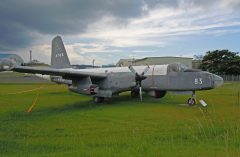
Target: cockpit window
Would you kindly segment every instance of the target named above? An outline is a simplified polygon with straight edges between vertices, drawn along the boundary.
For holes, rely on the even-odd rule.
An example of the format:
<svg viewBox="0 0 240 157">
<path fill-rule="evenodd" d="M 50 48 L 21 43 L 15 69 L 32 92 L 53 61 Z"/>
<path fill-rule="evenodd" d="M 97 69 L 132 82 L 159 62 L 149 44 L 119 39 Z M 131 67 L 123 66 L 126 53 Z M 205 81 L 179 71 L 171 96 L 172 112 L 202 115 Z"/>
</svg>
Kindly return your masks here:
<svg viewBox="0 0 240 157">
<path fill-rule="evenodd" d="M 201 70 L 197 69 L 191 69 L 184 65 L 180 63 L 172 63 L 174 64 L 169 64 L 167 70 L 168 73 L 175 72 L 201 72 Z"/>
<path fill-rule="evenodd" d="M 175 72 L 183 72 L 188 69 L 186 66 L 179 63 L 172 63 L 174 64 L 169 64 L 167 70 L 168 73 Z"/>
</svg>

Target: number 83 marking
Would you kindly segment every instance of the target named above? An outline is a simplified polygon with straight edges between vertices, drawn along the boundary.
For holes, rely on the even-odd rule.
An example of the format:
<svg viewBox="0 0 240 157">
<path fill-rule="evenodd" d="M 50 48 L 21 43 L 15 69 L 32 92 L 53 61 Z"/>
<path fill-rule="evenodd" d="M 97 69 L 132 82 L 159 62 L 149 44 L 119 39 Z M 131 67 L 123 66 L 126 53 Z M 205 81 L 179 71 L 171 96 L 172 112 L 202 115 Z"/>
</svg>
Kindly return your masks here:
<svg viewBox="0 0 240 157">
<path fill-rule="evenodd" d="M 199 84 L 203 84 L 202 78 L 195 78 L 195 85 Z"/>
</svg>

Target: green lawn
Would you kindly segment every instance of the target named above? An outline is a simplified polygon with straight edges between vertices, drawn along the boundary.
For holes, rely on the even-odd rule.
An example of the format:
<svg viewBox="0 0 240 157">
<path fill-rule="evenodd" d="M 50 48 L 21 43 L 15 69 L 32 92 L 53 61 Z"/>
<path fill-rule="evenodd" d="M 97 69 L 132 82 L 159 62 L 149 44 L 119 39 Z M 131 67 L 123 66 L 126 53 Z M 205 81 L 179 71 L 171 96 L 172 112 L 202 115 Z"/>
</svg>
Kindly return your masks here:
<svg viewBox="0 0 240 157">
<path fill-rule="evenodd" d="M 228 82 L 218 89 L 207 91 L 197 92 L 198 98 L 205 100 L 209 105 L 207 113 L 203 108 L 198 106 L 190 107 L 186 105 L 187 95 L 173 95 L 169 93 L 162 99 L 155 99 L 144 94 L 144 102 L 141 102 L 137 99 L 131 99 L 129 93 L 125 93 L 105 104 L 98 105 L 93 103 L 91 97 L 79 95 L 69 92 L 65 86 L 50 84 L 0 84 L 0 156 L 54 156 L 58 157 L 65 156 L 98 157 L 114 157 L 112 156 L 130 157 L 179 156 L 183 157 L 194 156 L 213 157 L 240 156 L 240 104 L 238 104 L 238 94 L 240 91 L 240 83 L 234 83 Z M 31 113 L 26 112 L 38 95 L 36 105 Z"/>
</svg>

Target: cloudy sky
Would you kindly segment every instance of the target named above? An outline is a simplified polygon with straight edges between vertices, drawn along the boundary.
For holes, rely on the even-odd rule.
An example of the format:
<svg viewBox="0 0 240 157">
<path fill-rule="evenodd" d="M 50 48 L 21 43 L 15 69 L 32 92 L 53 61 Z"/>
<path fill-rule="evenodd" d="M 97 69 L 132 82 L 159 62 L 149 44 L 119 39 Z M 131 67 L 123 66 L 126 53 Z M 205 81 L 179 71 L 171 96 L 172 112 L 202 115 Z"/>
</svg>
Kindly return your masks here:
<svg viewBox="0 0 240 157">
<path fill-rule="evenodd" d="M 29 50 L 33 51 L 34 59 L 50 63 L 51 41 L 56 35 L 61 35 L 66 46 L 72 64 L 91 64 L 94 58 L 97 65 L 115 63 L 122 58 L 140 58 L 148 56 L 183 56 L 190 57 L 202 54 L 209 50 L 222 49 L 228 49 L 232 51 L 240 51 L 240 0 L 40 0 L 1 0 L 0 5 L 0 53 L 16 53 L 23 57 L 25 61 L 28 61 Z"/>
</svg>

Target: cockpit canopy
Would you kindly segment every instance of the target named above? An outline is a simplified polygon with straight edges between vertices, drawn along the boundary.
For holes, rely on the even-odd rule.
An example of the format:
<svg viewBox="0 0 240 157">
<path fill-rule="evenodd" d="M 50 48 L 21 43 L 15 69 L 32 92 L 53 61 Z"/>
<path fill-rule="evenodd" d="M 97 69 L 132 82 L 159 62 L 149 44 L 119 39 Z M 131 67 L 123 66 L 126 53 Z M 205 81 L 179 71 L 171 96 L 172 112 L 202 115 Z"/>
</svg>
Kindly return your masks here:
<svg viewBox="0 0 240 157">
<path fill-rule="evenodd" d="M 167 68 L 167 73 L 178 72 L 199 72 L 202 70 L 196 69 L 191 69 L 184 65 L 180 63 L 171 63 L 173 64 L 169 64 Z"/>
</svg>

